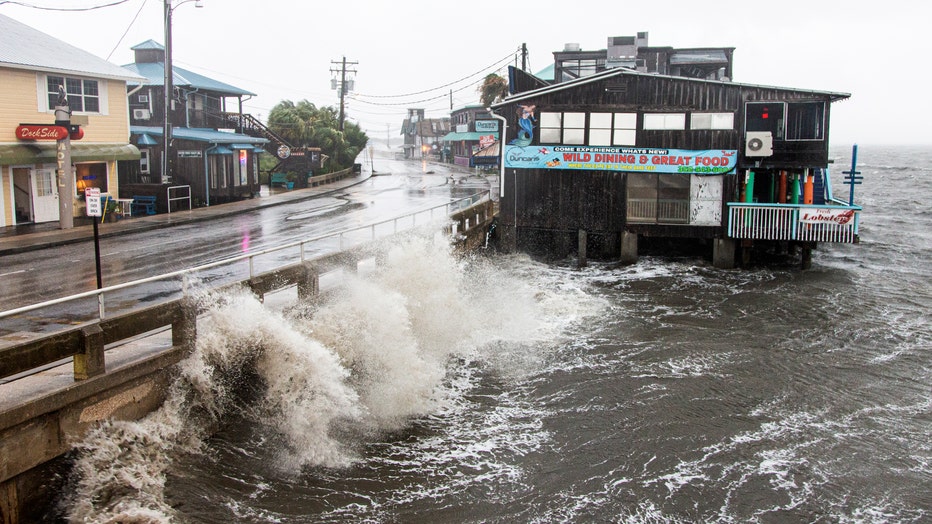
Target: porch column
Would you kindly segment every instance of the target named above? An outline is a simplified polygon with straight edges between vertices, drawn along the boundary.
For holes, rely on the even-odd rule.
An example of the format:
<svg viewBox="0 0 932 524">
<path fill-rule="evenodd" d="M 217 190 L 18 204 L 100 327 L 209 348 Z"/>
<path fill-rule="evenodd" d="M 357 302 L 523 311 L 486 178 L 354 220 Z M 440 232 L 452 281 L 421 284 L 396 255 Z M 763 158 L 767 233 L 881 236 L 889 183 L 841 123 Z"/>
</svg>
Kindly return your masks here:
<svg viewBox="0 0 932 524">
<path fill-rule="evenodd" d="M 587 232 L 582 229 L 578 229 L 578 267 L 587 267 Z"/>
</svg>

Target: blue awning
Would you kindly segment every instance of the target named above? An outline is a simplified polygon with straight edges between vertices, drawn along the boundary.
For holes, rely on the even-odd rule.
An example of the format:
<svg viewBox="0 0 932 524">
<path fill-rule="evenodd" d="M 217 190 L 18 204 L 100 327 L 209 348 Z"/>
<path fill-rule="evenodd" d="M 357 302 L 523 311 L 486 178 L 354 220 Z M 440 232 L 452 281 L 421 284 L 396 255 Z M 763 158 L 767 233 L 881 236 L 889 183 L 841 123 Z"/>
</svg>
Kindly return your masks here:
<svg viewBox="0 0 932 524">
<path fill-rule="evenodd" d="M 218 145 L 212 148 L 208 149 L 207 154 L 210 155 L 232 155 L 233 151 L 227 147 Z"/>
<path fill-rule="evenodd" d="M 144 134 L 140 135 L 138 141 L 137 140 L 138 145 L 143 145 L 148 146 L 157 145 L 158 143 L 153 137 L 147 134 L 143 133 Z"/>
</svg>

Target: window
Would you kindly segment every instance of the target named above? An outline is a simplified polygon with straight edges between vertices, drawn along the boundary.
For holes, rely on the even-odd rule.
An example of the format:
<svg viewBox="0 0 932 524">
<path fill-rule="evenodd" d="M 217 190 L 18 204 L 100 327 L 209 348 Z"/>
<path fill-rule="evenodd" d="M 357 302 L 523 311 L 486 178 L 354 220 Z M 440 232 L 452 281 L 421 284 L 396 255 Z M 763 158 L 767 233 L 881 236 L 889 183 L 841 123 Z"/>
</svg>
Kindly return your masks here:
<svg viewBox="0 0 932 524">
<path fill-rule="evenodd" d="M 149 162 L 150 154 L 151 149 L 140 149 L 140 173 L 145 174 L 150 174 L 150 160 Z"/>
<path fill-rule="evenodd" d="M 581 112 L 568 112 L 563 114 L 563 139 L 562 143 L 567 144 L 581 145 L 585 143 L 586 114 Z"/>
<path fill-rule="evenodd" d="M 540 118 L 540 142 L 543 144 L 558 144 L 562 143 L 562 113 L 542 112 Z"/>
<path fill-rule="evenodd" d="M 646 130 L 685 130 L 685 113 L 645 113 L 643 128 Z"/>
<path fill-rule="evenodd" d="M 108 184 L 107 167 L 106 163 L 100 162 L 75 163 L 76 195 L 79 196 L 83 195 L 86 188 L 97 188 L 103 193 L 108 192 Z"/>
<path fill-rule="evenodd" d="M 734 129 L 734 113 L 692 113 L 690 117 L 690 129 L 697 130 L 730 130 Z"/>
<path fill-rule="evenodd" d="M 689 222 L 690 198 L 690 177 L 676 174 L 662 174 L 628 173 L 627 178 L 627 221 L 635 223 L 665 223 L 684 224 Z"/>
<path fill-rule="evenodd" d="M 64 86 L 69 105 L 73 112 L 96 113 L 101 113 L 101 94 L 97 80 L 84 79 L 51 75 L 46 77 L 46 85 L 48 109 L 53 109 L 58 105 L 59 91 L 59 86 Z"/>
<path fill-rule="evenodd" d="M 35 176 L 36 194 L 37 197 L 46 196 L 51 196 L 53 193 L 53 172 L 50 170 L 41 170 L 36 172 Z"/>
<path fill-rule="evenodd" d="M 602 146 L 621 145 L 635 145 L 637 120 L 637 113 L 592 113 L 588 114 L 581 112 L 542 112 L 540 120 L 540 144 L 551 144 L 596 145 Z"/>
<path fill-rule="evenodd" d="M 613 145 L 636 145 L 637 113 L 614 113 L 614 132 Z"/>
<path fill-rule="evenodd" d="M 771 136 L 775 139 L 783 140 L 784 118 L 785 106 L 783 102 L 750 102 L 746 104 L 745 112 L 746 112 L 745 130 L 749 132 L 771 132 Z"/>
<path fill-rule="evenodd" d="M 586 76 L 592 75 L 604 69 L 605 65 L 605 59 L 568 59 L 560 62 L 559 67 L 561 71 L 562 81 L 567 81 Z"/>
<path fill-rule="evenodd" d="M 792 102 L 787 104 L 786 111 L 786 140 L 824 140 L 824 102 Z"/>
<path fill-rule="evenodd" d="M 635 145 L 637 113 L 590 113 L 589 145 L 599 145 L 603 146 L 618 145 Z"/>
</svg>

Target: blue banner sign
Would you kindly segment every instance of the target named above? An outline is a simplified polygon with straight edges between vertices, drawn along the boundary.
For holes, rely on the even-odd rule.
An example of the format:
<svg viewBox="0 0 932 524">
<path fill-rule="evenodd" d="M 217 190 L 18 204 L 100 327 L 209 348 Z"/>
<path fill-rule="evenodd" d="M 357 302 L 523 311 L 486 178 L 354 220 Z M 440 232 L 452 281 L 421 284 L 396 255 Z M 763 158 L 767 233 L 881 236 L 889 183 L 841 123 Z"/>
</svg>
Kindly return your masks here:
<svg viewBox="0 0 932 524">
<path fill-rule="evenodd" d="M 476 120 L 474 124 L 476 132 L 485 133 L 496 133 L 499 131 L 498 126 L 498 120 Z"/>
<path fill-rule="evenodd" d="M 528 146 L 506 145 L 504 161 L 505 168 L 532 169 L 565 169 L 673 173 L 708 175 L 733 174 L 737 163 L 737 150 L 691 150 L 648 148 L 596 146 L 571 146 L 567 145 L 545 146 Z"/>
</svg>

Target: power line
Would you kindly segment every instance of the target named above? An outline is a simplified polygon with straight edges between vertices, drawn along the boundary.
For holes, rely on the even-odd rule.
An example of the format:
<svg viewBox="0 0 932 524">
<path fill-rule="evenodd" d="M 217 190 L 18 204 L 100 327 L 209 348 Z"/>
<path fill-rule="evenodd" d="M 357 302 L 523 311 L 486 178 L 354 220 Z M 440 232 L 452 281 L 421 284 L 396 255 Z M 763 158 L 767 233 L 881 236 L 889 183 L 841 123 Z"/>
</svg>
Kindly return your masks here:
<svg viewBox="0 0 932 524">
<path fill-rule="evenodd" d="M 399 102 L 388 102 L 384 103 L 378 102 L 372 102 L 356 98 L 361 95 L 349 95 L 349 99 L 365 104 L 377 106 L 410 106 L 414 104 L 420 104 L 439 100 L 447 97 L 451 94 L 460 92 L 470 88 L 474 88 L 480 85 L 484 79 L 469 84 L 455 90 L 432 97 L 419 100 Z M 497 69 L 496 73 L 502 71 L 502 69 Z M 429 90 L 427 91 L 422 91 L 422 93 L 432 91 L 434 90 Z M 474 76 L 475 74 L 469 76 Z"/>
<path fill-rule="evenodd" d="M 142 10 L 146 4 L 148 0 L 143 0 L 141 4 L 139 9 L 136 14 L 128 25 L 125 31 L 109 54 L 108 53 L 107 60 L 109 61 L 112 55 L 117 49 L 120 45 L 138 18 Z"/>
<path fill-rule="evenodd" d="M 421 91 L 397 95 L 368 95 L 356 93 L 355 97 L 380 98 L 398 98 L 414 96 L 438 90 L 443 89 L 466 80 L 491 68 L 498 66 L 503 62 L 511 59 L 514 55 L 514 53 L 510 53 L 492 64 L 481 69 L 464 77 L 449 83 L 433 88 Z"/>
<path fill-rule="evenodd" d="M 9 0 L 1 0 L 0 5 L 11 4 L 33 9 L 49 11 L 74 12 L 89 11 L 111 7 L 126 3 L 132 0 L 118 0 L 110 3 L 87 7 L 61 8 L 40 6 L 19 1 Z"/>
</svg>

